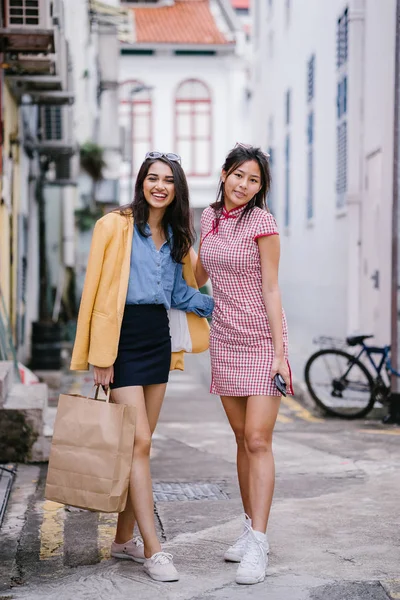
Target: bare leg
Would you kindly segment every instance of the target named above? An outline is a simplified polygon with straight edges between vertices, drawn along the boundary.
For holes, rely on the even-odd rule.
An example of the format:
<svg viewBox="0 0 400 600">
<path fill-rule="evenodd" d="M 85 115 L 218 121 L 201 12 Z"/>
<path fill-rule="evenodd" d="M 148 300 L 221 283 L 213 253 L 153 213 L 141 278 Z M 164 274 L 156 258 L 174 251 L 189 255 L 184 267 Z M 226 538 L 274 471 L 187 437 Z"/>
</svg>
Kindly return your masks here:
<svg viewBox="0 0 400 600">
<path fill-rule="evenodd" d="M 133 505 L 133 509 L 144 543 L 144 549 L 145 557 L 148 558 L 162 549 L 156 533 L 154 518 L 152 485 L 150 467 L 151 432 L 147 416 L 143 389 L 140 385 L 114 389 L 112 395 L 113 401 L 120 404 L 126 404 L 136 407 L 136 430 L 130 484 L 130 497 Z M 126 536 L 128 540 L 132 535 L 132 512 L 129 508 L 118 515 L 118 524 L 119 540 Z"/>
<path fill-rule="evenodd" d="M 151 434 L 153 434 L 158 421 L 158 419 L 165 393 L 167 384 L 160 384 L 156 385 L 143 386 L 146 411 Z M 136 519 L 129 490 L 128 495 L 127 504 L 125 510 L 119 515 L 117 525 L 115 540 L 118 543 L 124 543 L 132 538 L 134 528 Z"/>
<path fill-rule="evenodd" d="M 246 418 L 246 414 L 247 398 L 243 397 L 229 397 L 225 396 L 221 398 L 228 419 L 236 438 L 237 446 L 237 469 L 240 492 L 245 513 L 251 518 L 251 507 L 249 499 L 249 481 L 248 477 L 249 471 L 249 467 L 248 456 L 245 447 L 244 439 Z"/>
<path fill-rule="evenodd" d="M 281 399 L 273 396 L 249 396 L 247 403 L 245 430 L 245 446 L 248 458 L 248 487 L 253 530 L 265 533 L 272 503 L 275 481 L 275 468 L 272 447 L 272 437 Z"/>
<path fill-rule="evenodd" d="M 165 394 L 167 385 L 166 383 L 162 384 L 148 385 L 143 387 L 145 400 L 146 410 L 151 433 L 152 436 L 156 427 L 161 409 Z"/>
</svg>

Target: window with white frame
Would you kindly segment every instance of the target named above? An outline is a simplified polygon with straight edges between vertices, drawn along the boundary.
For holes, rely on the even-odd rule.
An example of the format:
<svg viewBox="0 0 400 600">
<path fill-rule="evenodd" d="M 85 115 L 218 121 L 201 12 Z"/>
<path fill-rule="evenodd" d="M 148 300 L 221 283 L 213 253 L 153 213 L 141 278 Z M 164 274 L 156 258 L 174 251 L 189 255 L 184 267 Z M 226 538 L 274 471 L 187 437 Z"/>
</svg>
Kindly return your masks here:
<svg viewBox="0 0 400 600">
<path fill-rule="evenodd" d="M 137 173 L 142 163 L 147 152 L 153 150 L 152 103 L 151 89 L 142 82 L 137 80 L 129 80 L 120 84 L 120 123 L 127 133 L 126 137 L 129 148 L 128 152 L 131 164 L 130 173 L 133 175 Z"/>
<path fill-rule="evenodd" d="M 308 103 L 312 102 L 314 98 L 315 89 L 315 55 L 313 54 L 310 58 L 307 64 L 307 101 Z"/>
<path fill-rule="evenodd" d="M 182 164 L 189 176 L 210 176 L 212 167 L 212 103 L 211 96 L 208 86 L 202 81 L 195 79 L 189 79 L 181 83 L 177 89 L 175 101 L 175 150 L 182 158 Z"/>
<path fill-rule="evenodd" d="M 344 208 L 346 202 L 347 184 L 347 148 L 348 144 L 347 129 L 347 105 L 348 83 L 348 49 L 349 45 L 348 34 L 348 8 L 346 8 L 340 16 L 337 21 L 336 59 L 337 73 L 337 92 L 336 103 L 337 107 L 336 142 L 336 205 L 338 209 Z"/>
<path fill-rule="evenodd" d="M 311 220 L 314 216 L 314 129 L 315 121 L 314 106 L 315 84 L 315 55 L 313 54 L 307 62 L 307 86 L 306 90 L 307 98 L 307 129 L 307 169 L 306 167 L 307 181 L 306 212 L 307 220 Z"/>
<path fill-rule="evenodd" d="M 338 70 L 342 65 L 347 64 L 348 56 L 348 9 L 347 7 L 337 21 L 337 44 L 336 61 Z"/>
</svg>

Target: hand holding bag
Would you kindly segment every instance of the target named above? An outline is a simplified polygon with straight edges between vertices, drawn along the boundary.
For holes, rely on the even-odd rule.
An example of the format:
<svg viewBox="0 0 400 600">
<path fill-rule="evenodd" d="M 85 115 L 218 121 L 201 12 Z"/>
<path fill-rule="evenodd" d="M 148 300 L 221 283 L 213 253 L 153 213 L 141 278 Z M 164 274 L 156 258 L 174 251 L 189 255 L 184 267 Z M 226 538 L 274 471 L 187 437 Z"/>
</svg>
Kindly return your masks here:
<svg viewBox="0 0 400 600">
<path fill-rule="evenodd" d="M 97 399 L 99 386 L 94 399 L 79 395 L 60 395 L 54 429 L 45 492 L 46 499 L 81 508 L 104 512 L 120 512 L 124 510 L 127 498 L 133 453 L 136 411 L 135 407 L 109 402 L 110 391 L 105 402 Z"/>
</svg>

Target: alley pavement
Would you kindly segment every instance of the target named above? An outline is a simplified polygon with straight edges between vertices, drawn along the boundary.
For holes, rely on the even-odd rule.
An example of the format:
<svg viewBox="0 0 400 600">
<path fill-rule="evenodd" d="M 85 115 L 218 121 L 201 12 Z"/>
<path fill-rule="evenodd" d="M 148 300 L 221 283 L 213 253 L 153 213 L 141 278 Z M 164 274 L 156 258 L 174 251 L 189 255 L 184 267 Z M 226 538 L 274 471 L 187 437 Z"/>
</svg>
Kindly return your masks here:
<svg viewBox="0 0 400 600">
<path fill-rule="evenodd" d="M 156 523 L 165 550 L 173 553 L 181 579 L 175 583 L 156 583 L 145 574 L 140 564 L 110 558 L 110 545 L 114 535 L 116 516 L 86 511 L 47 501 L 43 497 L 47 464 L 20 465 L 0 535 L 0 600 L 120 600 L 134 598 L 140 600 L 232 600 L 240 599 L 297 600 L 400 600 L 400 476 L 400 428 L 384 426 L 373 420 L 349 422 L 324 418 L 311 412 L 294 398 L 283 399 L 274 439 L 277 475 L 275 496 L 268 533 L 271 550 L 267 578 L 263 583 L 252 586 L 238 586 L 235 582 L 236 565 L 222 561 L 224 551 L 240 532 L 241 505 L 235 470 L 235 442 L 218 398 L 208 393 L 209 377 L 208 360 L 206 354 L 186 357 L 186 372 L 172 374 L 151 451 Z M 92 386 L 90 374 L 64 374 L 61 390 L 87 394 Z"/>
</svg>

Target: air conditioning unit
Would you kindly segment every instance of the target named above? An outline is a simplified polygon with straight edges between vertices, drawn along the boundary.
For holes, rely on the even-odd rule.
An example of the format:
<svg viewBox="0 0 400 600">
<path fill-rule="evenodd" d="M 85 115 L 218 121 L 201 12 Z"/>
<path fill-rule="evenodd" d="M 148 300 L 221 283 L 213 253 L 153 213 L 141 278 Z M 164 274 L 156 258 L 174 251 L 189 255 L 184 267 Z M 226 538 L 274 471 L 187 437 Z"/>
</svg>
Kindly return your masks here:
<svg viewBox="0 0 400 600">
<path fill-rule="evenodd" d="M 51 16 L 52 4 L 51 0 L 5 0 L 5 26 L 9 29 L 29 29 L 36 30 L 40 29 L 44 30 L 52 28 L 52 21 Z"/>
<path fill-rule="evenodd" d="M 52 154 L 56 155 L 60 153 L 67 154 L 73 154 L 77 148 L 73 138 L 72 115 L 71 107 L 67 106 L 50 105 L 40 106 L 40 139 L 38 145 L 38 149 L 43 153 Z"/>
<path fill-rule="evenodd" d="M 64 135 L 65 124 L 63 118 L 63 113 L 62 108 L 64 107 L 51 105 L 49 106 L 45 106 L 41 108 L 41 139 L 44 141 L 60 141 L 63 139 Z"/>
</svg>

